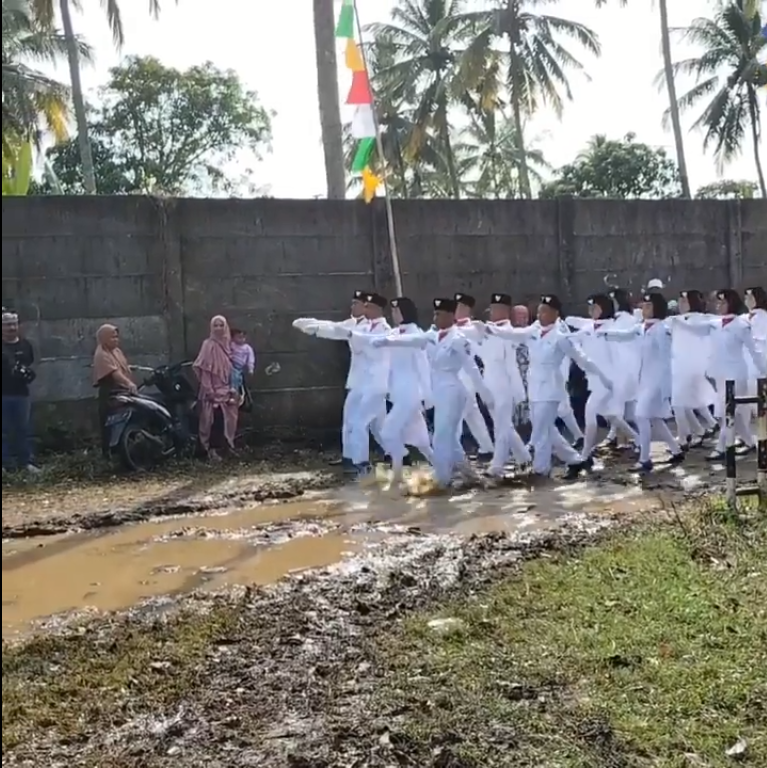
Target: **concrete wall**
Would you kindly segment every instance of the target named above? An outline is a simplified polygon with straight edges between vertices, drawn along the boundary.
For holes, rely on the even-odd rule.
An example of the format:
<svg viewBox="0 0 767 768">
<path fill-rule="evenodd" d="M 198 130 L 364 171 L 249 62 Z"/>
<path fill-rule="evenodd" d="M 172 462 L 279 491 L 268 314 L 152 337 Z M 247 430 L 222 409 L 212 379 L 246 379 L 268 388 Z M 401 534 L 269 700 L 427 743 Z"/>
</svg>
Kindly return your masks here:
<svg viewBox="0 0 767 768">
<path fill-rule="evenodd" d="M 301 315 L 343 318 L 353 289 L 375 288 L 391 296 L 395 292 L 383 202 L 369 206 L 356 202 L 261 200 L 155 200 L 138 197 L 3 198 L 3 303 L 17 306 L 41 358 L 36 394 L 46 419 L 82 425 L 92 397 L 88 370 L 96 327 L 107 320 L 120 325 L 127 354 L 134 363 L 147 364 L 193 356 L 206 332 L 209 317 L 219 311 L 250 333 L 259 354 L 255 424 L 266 435 L 297 436 L 319 433 L 337 426 L 347 353 L 343 345 L 309 338 L 292 330 L 291 321 Z M 672 290 L 767 284 L 767 204 L 763 201 L 630 202 L 561 200 L 557 201 L 394 201 L 394 221 L 405 290 L 427 309 L 431 297 L 466 290 L 482 299 L 501 289 L 524 302 L 543 292 L 556 291 L 575 307 L 609 278 L 636 291 L 652 277 L 670 278 Z"/>
</svg>

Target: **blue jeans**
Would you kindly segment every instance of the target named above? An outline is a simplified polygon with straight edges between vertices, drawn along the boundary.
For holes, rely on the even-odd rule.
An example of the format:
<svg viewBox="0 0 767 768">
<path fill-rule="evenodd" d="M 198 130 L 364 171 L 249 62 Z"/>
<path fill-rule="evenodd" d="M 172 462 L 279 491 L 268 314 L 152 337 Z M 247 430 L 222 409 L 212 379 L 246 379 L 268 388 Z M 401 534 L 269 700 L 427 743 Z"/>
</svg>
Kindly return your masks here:
<svg viewBox="0 0 767 768">
<path fill-rule="evenodd" d="M 29 396 L 10 396 L 2 395 L 2 465 L 4 469 L 25 468 L 32 462 L 32 451 L 30 429 L 31 402 Z"/>
</svg>

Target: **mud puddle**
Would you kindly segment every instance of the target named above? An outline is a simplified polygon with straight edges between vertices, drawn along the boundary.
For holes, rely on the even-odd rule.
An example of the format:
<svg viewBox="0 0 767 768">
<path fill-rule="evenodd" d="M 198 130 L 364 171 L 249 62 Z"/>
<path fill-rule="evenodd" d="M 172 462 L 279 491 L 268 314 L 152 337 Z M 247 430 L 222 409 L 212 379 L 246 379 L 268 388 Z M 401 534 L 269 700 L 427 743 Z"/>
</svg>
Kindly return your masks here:
<svg viewBox="0 0 767 768">
<path fill-rule="evenodd" d="M 419 534 L 535 533 L 556 528 L 583 514 L 627 515 L 662 504 L 662 500 L 638 487 L 586 482 L 545 488 L 506 487 L 427 498 L 407 497 L 375 487 L 346 486 L 331 493 L 321 491 L 297 501 L 220 511 L 214 514 L 177 516 L 112 528 L 31 539 L 13 539 L 3 542 L 3 637 L 11 637 L 52 616 L 75 612 L 124 610 L 153 598 L 176 597 L 196 590 L 213 591 L 235 586 L 271 584 L 293 573 L 327 567 L 376 545 L 385 545 L 393 529 Z"/>
<path fill-rule="evenodd" d="M 370 535 L 337 532 L 331 527 L 297 522 L 302 510 L 296 510 L 296 519 L 288 526 L 272 523 L 266 528 L 257 520 L 265 516 L 262 509 L 222 515 L 144 523 L 99 533 L 91 532 L 48 537 L 42 542 L 16 540 L 3 543 L 3 637 L 12 636 L 45 617 L 76 611 L 109 611 L 125 609 L 151 598 L 178 595 L 198 589 L 216 590 L 235 585 L 266 585 L 294 572 L 331 565 L 376 538 Z M 326 504 L 315 502 L 315 513 L 321 513 Z"/>
</svg>

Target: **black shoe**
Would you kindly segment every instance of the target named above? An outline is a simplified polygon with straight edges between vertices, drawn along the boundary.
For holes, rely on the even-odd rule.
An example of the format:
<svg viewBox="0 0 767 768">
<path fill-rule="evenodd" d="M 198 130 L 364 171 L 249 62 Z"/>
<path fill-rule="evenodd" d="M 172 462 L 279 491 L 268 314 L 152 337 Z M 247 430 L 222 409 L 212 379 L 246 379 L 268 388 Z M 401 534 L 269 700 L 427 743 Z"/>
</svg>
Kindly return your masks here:
<svg viewBox="0 0 767 768">
<path fill-rule="evenodd" d="M 638 462 L 632 467 L 632 471 L 642 473 L 648 473 L 652 471 L 654 467 L 654 463 L 650 460 L 645 462 Z"/>
<path fill-rule="evenodd" d="M 667 459 L 667 464 L 674 466 L 681 464 L 685 461 L 685 454 L 683 450 L 678 453 L 673 454 Z"/>
<path fill-rule="evenodd" d="M 744 446 L 736 450 L 736 456 L 739 458 L 744 457 L 756 452 L 757 449 L 756 445 L 748 446 Z"/>
<path fill-rule="evenodd" d="M 564 477 L 564 480 L 575 480 L 579 478 L 582 472 L 589 471 L 593 466 L 593 459 L 590 457 L 582 462 L 575 464 L 569 465 Z"/>
<path fill-rule="evenodd" d="M 337 458 L 339 459 L 334 459 L 328 462 L 329 467 L 330 466 L 345 466 L 348 461 L 347 459 L 343 458 Z"/>
<path fill-rule="evenodd" d="M 411 456 L 407 454 L 403 459 L 402 463 L 403 467 L 412 467 L 413 465 L 413 461 Z"/>
<path fill-rule="evenodd" d="M 490 462 L 493 457 L 493 453 L 487 452 L 483 452 L 485 453 L 479 452 L 476 457 L 477 461 L 484 462 Z"/>
<path fill-rule="evenodd" d="M 573 449 L 579 452 L 584 448 L 585 443 L 584 438 L 580 438 L 573 443 Z"/>
<path fill-rule="evenodd" d="M 717 450 L 713 451 L 705 457 L 705 460 L 709 462 L 717 462 L 725 460 L 726 454 Z"/>
</svg>

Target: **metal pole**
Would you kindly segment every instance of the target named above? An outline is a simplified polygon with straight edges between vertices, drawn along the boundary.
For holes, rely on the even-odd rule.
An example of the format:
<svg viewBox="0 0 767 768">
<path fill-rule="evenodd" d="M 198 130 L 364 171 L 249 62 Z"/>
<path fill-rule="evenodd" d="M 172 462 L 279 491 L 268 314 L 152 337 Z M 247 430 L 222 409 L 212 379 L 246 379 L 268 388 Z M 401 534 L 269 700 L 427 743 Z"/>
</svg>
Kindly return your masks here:
<svg viewBox="0 0 767 768">
<path fill-rule="evenodd" d="M 401 296 L 403 292 L 403 286 L 395 230 L 392 205 L 385 174 L 384 172 L 382 179 L 385 194 L 384 198 L 392 268 L 397 295 Z M 375 96 L 372 90 L 372 79 L 363 40 L 362 28 L 355 0 L 354 4 L 355 18 L 359 40 L 359 45 L 364 64 L 369 78 L 373 104 L 372 109 L 376 134 L 376 140 L 377 152 L 381 163 L 385 163 L 384 151 L 376 105 Z"/>
<path fill-rule="evenodd" d="M 758 506 L 760 511 L 767 512 L 767 378 L 758 379 L 757 426 L 757 474 Z"/>
<path fill-rule="evenodd" d="M 737 507 L 737 471 L 735 441 L 735 417 L 737 402 L 735 394 L 735 381 L 727 380 L 725 384 L 725 396 L 726 404 L 725 415 L 726 457 L 725 461 L 726 475 L 726 501 L 731 510 L 735 511 Z"/>
</svg>

